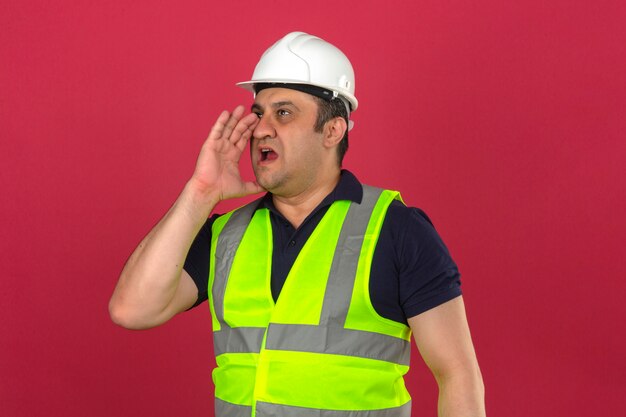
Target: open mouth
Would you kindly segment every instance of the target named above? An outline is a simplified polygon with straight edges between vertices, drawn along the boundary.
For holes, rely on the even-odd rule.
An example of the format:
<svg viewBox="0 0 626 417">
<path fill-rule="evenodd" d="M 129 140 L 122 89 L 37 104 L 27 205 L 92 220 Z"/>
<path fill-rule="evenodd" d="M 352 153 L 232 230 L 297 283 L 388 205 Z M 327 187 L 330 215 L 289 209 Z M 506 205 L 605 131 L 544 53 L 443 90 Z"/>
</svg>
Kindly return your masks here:
<svg viewBox="0 0 626 417">
<path fill-rule="evenodd" d="M 262 162 L 267 161 L 271 161 L 277 159 L 278 156 L 276 152 L 270 148 L 266 147 L 262 147 L 261 149 L 260 147 L 260 161 Z"/>
</svg>

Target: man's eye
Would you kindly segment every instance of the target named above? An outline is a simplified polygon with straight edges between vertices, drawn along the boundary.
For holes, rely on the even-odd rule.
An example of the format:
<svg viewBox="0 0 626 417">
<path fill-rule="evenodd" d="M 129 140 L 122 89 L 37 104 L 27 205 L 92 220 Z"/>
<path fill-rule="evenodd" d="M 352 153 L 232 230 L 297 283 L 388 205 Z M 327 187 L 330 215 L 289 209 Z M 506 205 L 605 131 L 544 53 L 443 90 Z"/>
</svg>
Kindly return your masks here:
<svg viewBox="0 0 626 417">
<path fill-rule="evenodd" d="M 287 116 L 291 114 L 288 110 L 283 109 L 279 109 L 278 111 L 277 109 L 277 115 L 282 117 Z"/>
<path fill-rule="evenodd" d="M 259 119 L 262 118 L 262 113 L 260 112 L 253 112 Z"/>
</svg>

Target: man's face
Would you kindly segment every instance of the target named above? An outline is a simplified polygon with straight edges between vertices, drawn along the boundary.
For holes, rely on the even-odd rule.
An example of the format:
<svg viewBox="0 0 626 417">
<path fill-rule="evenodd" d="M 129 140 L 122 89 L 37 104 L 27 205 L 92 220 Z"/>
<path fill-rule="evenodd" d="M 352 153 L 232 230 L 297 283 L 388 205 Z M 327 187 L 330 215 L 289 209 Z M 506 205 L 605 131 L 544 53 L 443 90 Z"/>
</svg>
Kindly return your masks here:
<svg viewBox="0 0 626 417">
<path fill-rule="evenodd" d="M 321 166 L 321 158 L 325 157 L 323 143 L 323 133 L 315 132 L 314 127 L 317 117 L 318 105 L 312 95 L 290 89 L 278 88 L 267 88 L 257 94 L 251 110 L 259 116 L 259 123 L 254 130 L 251 145 L 251 158 L 257 181 L 261 186 L 276 195 L 288 197 L 297 195 L 305 191 L 314 184 Z"/>
</svg>

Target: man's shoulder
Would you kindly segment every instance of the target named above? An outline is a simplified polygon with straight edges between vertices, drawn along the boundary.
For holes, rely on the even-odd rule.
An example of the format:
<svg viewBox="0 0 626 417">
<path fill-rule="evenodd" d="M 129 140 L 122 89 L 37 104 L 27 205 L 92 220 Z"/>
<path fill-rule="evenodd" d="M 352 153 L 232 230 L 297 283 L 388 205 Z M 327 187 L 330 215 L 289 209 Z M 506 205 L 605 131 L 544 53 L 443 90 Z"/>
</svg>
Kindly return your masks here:
<svg viewBox="0 0 626 417">
<path fill-rule="evenodd" d="M 400 222 L 415 222 L 424 223 L 429 225 L 433 228 L 433 223 L 427 214 L 421 208 L 410 206 L 405 205 L 402 201 L 398 200 L 394 200 L 390 205 L 387 212 L 387 217 L 396 220 Z"/>
<path fill-rule="evenodd" d="M 394 199 L 390 204 L 387 209 L 381 231 L 386 238 L 391 238 L 397 244 L 401 244 L 407 240 L 421 242 L 430 241 L 434 236 L 438 241 L 438 235 L 433 223 L 430 218 L 423 209 L 416 207 L 406 205 L 401 199 Z"/>
<path fill-rule="evenodd" d="M 387 210 L 385 223 L 390 223 L 401 228 L 403 224 L 411 223 L 415 223 L 427 225 L 430 227 L 434 227 L 434 226 L 431 220 L 424 210 L 420 208 L 412 206 L 407 206 L 404 202 L 399 199 L 394 199 L 390 204 Z M 361 183 L 362 188 L 368 187 L 372 189 L 386 190 L 390 191 L 399 192 L 391 188 L 387 188 L 369 184 Z"/>
</svg>

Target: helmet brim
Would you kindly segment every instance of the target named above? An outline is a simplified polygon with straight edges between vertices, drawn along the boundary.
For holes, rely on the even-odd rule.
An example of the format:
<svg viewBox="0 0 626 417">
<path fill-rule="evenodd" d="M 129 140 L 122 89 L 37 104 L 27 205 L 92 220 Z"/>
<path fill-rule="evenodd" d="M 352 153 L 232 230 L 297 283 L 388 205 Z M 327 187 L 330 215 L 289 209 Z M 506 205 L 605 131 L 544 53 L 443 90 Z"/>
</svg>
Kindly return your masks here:
<svg viewBox="0 0 626 417">
<path fill-rule="evenodd" d="M 266 83 L 289 84 L 303 84 L 302 80 L 276 79 L 262 79 L 258 80 L 253 80 L 241 82 L 236 83 L 236 85 L 250 92 L 255 93 L 254 86 L 255 84 Z M 355 96 L 347 91 L 343 91 L 339 89 L 326 85 L 322 85 L 314 83 L 306 83 L 310 85 L 319 87 L 335 92 L 349 102 L 351 107 L 351 112 L 354 112 L 358 106 L 358 102 Z"/>
</svg>

